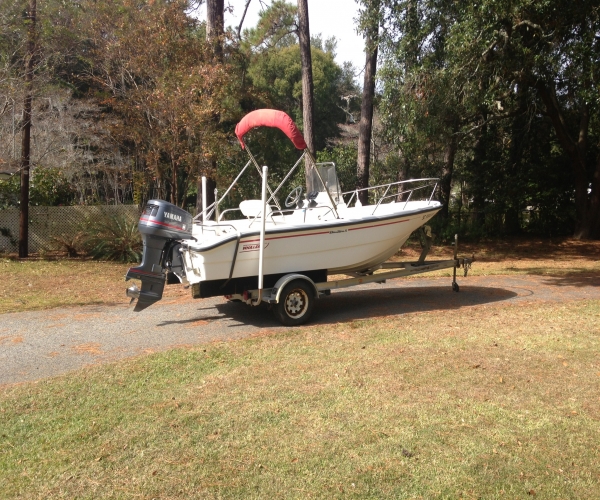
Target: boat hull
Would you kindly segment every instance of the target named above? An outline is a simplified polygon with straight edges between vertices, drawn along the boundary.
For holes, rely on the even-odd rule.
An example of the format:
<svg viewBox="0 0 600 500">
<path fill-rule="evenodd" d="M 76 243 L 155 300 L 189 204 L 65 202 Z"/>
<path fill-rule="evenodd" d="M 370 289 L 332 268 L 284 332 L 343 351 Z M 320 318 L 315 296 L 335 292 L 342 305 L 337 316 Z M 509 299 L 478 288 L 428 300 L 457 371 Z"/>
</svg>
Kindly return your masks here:
<svg viewBox="0 0 600 500">
<path fill-rule="evenodd" d="M 264 251 L 264 274 L 271 275 L 318 270 L 326 270 L 329 275 L 364 271 L 383 262 L 393 255 L 409 237 L 412 232 L 427 222 L 441 207 L 438 203 L 418 209 L 352 219 L 352 213 L 342 219 L 333 219 L 314 224 L 293 225 L 285 224 L 273 224 L 266 229 Z M 221 237 L 199 244 L 188 244 L 184 254 L 187 278 L 190 283 L 204 281 L 233 279 L 258 275 L 259 233 L 255 230 L 222 233 Z"/>
</svg>

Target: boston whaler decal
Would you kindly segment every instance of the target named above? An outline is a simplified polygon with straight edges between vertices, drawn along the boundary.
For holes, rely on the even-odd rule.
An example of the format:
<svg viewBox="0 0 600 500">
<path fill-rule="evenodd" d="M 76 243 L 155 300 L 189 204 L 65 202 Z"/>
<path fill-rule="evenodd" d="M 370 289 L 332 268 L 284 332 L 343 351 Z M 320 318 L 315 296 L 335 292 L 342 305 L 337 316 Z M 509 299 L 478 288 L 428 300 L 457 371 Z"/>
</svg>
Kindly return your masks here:
<svg viewBox="0 0 600 500">
<path fill-rule="evenodd" d="M 246 244 L 242 244 L 241 249 L 239 253 L 245 252 L 249 252 L 258 251 L 260 247 L 260 243 L 248 243 Z M 269 243 L 270 242 L 266 242 L 264 246 L 264 248 L 268 247 Z"/>
<path fill-rule="evenodd" d="M 329 231 L 329 234 L 346 233 L 349 231 L 346 229 L 338 229 L 340 230 L 335 230 Z"/>
</svg>

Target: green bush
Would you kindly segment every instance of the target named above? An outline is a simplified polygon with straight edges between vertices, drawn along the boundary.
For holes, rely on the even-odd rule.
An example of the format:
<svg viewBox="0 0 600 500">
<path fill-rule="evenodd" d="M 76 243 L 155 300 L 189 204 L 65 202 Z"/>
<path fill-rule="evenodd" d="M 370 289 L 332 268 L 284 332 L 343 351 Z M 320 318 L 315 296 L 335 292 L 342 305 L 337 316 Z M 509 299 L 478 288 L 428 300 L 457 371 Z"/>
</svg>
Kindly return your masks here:
<svg viewBox="0 0 600 500">
<path fill-rule="evenodd" d="M 138 230 L 137 221 L 132 221 L 123 216 L 117 216 L 113 218 L 107 218 L 99 221 L 95 221 L 88 224 L 84 231 L 85 235 L 85 246 L 89 255 L 96 259 L 107 260 L 113 260 L 125 262 L 136 262 L 140 261 L 143 248 L 141 236 Z"/>
</svg>

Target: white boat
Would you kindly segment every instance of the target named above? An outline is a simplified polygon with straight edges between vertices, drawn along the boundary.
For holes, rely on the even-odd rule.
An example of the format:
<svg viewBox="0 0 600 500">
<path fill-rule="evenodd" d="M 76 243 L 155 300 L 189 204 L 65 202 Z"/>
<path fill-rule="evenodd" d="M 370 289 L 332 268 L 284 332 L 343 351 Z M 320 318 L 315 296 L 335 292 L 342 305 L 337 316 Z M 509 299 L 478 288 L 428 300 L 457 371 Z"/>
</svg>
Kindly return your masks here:
<svg viewBox="0 0 600 500">
<path fill-rule="evenodd" d="M 141 310 L 161 298 L 165 282 L 179 281 L 191 286 L 193 297 L 198 298 L 222 295 L 255 303 L 265 300 L 261 290 L 277 291 L 288 276 L 301 276 L 313 283 L 325 283 L 329 275 L 348 274 L 354 276 L 369 276 L 400 249 L 411 233 L 423 225 L 441 209 L 441 203 L 432 199 L 437 185 L 437 179 L 419 179 L 392 183 L 367 188 L 372 204 L 362 205 L 359 200 L 359 190 L 342 192 L 333 163 L 316 163 L 293 122 L 283 111 L 259 110 L 248 114 L 236 127 L 236 134 L 242 146 L 248 152 L 249 160 L 231 185 L 213 205 L 204 207 L 195 219 L 187 212 L 164 201 L 151 199 L 141 217 L 139 226 L 144 238 L 144 253 L 142 264 L 129 270 L 126 278 L 142 279 L 142 289 L 130 288 L 127 295 L 138 300 L 135 310 Z M 268 186 L 268 167 L 260 167 L 243 141 L 244 135 L 256 126 L 269 126 L 281 129 L 303 153 L 278 186 Z M 262 176 L 263 199 L 242 201 L 238 207 L 221 210 L 230 192 L 248 169 L 256 168 Z M 300 165 L 308 165 L 307 188 L 294 187 L 282 203 L 277 196 Z"/>
</svg>

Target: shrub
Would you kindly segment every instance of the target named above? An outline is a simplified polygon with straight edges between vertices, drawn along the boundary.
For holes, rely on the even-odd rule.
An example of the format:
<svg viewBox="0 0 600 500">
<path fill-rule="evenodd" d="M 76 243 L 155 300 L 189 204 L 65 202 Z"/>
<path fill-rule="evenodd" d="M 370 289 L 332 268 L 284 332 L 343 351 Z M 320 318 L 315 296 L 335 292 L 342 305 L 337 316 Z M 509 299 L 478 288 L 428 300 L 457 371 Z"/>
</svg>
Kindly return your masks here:
<svg viewBox="0 0 600 500">
<path fill-rule="evenodd" d="M 91 222 L 85 230 L 85 245 L 89 254 L 95 259 L 110 260 L 115 260 L 125 262 L 137 262 L 141 260 L 142 248 L 142 239 L 137 227 L 137 221 L 132 221 L 123 216 L 117 216 L 113 218 L 108 218 L 98 221 Z"/>
<path fill-rule="evenodd" d="M 52 240 L 56 243 L 56 250 L 61 251 L 65 251 L 69 257 L 77 257 L 81 254 L 86 253 L 87 236 L 85 231 L 81 230 L 73 234 L 63 234 L 56 236 L 52 236 Z"/>
</svg>

